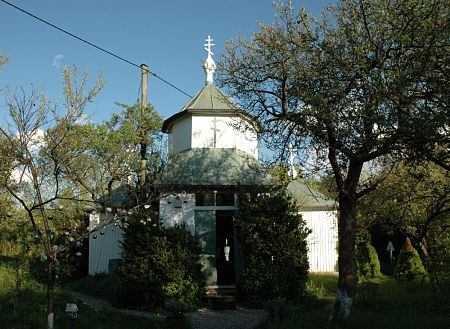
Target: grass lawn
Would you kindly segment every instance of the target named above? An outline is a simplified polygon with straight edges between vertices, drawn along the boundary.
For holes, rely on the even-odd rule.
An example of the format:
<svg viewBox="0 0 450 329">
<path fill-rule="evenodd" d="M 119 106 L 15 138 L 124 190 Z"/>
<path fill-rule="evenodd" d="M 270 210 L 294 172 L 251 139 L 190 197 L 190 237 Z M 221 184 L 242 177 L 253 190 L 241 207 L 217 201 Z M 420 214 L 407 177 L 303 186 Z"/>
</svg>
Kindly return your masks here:
<svg viewBox="0 0 450 329">
<path fill-rule="evenodd" d="M 39 329 L 47 328 L 46 303 L 46 295 L 45 286 L 38 283 L 32 278 L 28 272 L 20 270 L 0 258 L 0 329 Z M 64 311 L 66 303 L 76 302 L 79 308 L 78 317 L 76 324 L 76 329 L 119 329 L 164 328 L 161 324 L 157 325 L 154 321 L 144 318 L 102 311 L 96 311 L 76 301 L 71 297 L 62 289 L 57 289 L 55 293 L 54 314 L 55 312 L 54 321 L 55 328 L 71 328 L 69 321 Z"/>
<path fill-rule="evenodd" d="M 382 277 L 371 281 L 364 282 L 359 285 L 351 317 L 345 329 L 450 329 L 450 301 L 448 289 L 434 290 L 428 285 L 401 284 L 388 277 Z M 0 329 L 31 329 L 46 328 L 46 302 L 45 287 L 34 280 L 27 271 L 17 269 L 16 263 L 6 263 L 0 257 Z M 164 328 L 163 324 L 148 319 L 103 311 L 97 311 L 76 301 L 65 292 L 66 288 L 111 301 L 113 297 L 110 279 L 101 276 L 86 278 L 58 289 L 55 295 L 55 328 L 70 328 L 69 320 L 63 311 L 67 302 L 76 302 L 79 308 L 79 315 L 76 328 L 81 329 Z M 338 276 L 311 274 L 306 288 L 310 296 L 299 305 L 288 307 L 283 311 L 283 319 L 273 317 L 257 329 L 311 329 L 328 328 L 328 316 L 333 302 Z"/>
<path fill-rule="evenodd" d="M 388 277 L 382 277 L 371 281 L 361 283 L 352 310 L 351 317 L 345 329 L 422 329 L 426 328 L 439 329 L 450 329 L 450 299 L 447 291 L 435 290 L 428 285 L 401 284 Z M 337 276 L 312 274 L 309 279 L 308 289 L 312 295 L 302 305 L 293 307 L 285 320 L 273 319 L 269 320 L 257 329 L 311 329 L 328 328 L 328 319 L 334 298 L 337 282 Z"/>
</svg>

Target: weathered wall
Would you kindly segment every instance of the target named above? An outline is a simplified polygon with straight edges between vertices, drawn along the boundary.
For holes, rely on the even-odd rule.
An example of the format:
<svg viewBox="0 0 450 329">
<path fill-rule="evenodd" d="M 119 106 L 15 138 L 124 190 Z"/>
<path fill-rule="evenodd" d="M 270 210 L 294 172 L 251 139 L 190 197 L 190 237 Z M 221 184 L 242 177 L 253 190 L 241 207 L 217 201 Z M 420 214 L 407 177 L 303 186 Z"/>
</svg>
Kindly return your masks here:
<svg viewBox="0 0 450 329">
<path fill-rule="evenodd" d="M 181 194 L 171 194 L 173 193 L 167 195 L 160 198 L 159 211 L 160 209 L 160 220 L 162 220 L 165 227 L 170 227 L 176 224 L 180 224 L 183 222 L 187 225 L 192 234 L 196 233 L 195 232 L 195 195 L 188 193 L 184 196 Z"/>
<path fill-rule="evenodd" d="M 108 273 L 108 268 L 110 260 L 118 259 L 120 258 L 121 248 L 120 244 L 123 237 L 123 231 L 113 225 L 109 225 L 100 230 L 89 235 L 89 255 L 88 274 L 93 275 L 103 273 Z M 98 223 L 100 218 L 100 213 L 95 215 L 90 215 L 90 222 L 94 224 Z M 106 216 L 105 214 L 101 214 L 101 216 Z"/>
</svg>

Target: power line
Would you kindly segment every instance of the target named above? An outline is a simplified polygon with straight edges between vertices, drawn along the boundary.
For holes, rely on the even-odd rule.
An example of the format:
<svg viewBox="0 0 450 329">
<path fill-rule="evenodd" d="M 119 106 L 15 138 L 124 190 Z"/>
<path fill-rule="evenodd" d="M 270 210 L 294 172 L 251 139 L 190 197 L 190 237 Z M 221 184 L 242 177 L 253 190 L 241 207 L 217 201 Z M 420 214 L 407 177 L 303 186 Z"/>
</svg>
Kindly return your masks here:
<svg viewBox="0 0 450 329">
<path fill-rule="evenodd" d="M 101 51 L 120 60 L 137 68 L 141 69 L 140 65 L 137 64 L 101 47 L 78 36 L 51 23 L 13 4 L 5 0 L 0 0 L 4 3 L 41 22 L 68 35 Z M 150 71 L 147 68 L 147 72 L 156 78 L 165 83 L 171 87 L 182 93 L 192 99 L 192 96 L 160 76 L 155 73 Z"/>
</svg>

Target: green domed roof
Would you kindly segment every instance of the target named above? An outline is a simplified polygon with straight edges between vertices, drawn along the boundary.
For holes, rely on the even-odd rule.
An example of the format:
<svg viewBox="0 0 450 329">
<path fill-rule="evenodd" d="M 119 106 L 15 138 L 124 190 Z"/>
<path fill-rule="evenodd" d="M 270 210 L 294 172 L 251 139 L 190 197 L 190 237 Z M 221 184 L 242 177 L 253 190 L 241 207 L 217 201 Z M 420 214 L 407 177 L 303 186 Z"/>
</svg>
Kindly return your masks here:
<svg viewBox="0 0 450 329">
<path fill-rule="evenodd" d="M 163 171 L 157 184 L 171 186 L 196 186 L 225 187 L 233 187 L 240 186 L 244 187 L 257 186 L 273 186 L 275 184 L 271 176 L 263 170 L 257 159 L 251 155 L 236 149 L 214 148 L 194 148 L 177 153 L 172 156 L 167 163 Z"/>
</svg>

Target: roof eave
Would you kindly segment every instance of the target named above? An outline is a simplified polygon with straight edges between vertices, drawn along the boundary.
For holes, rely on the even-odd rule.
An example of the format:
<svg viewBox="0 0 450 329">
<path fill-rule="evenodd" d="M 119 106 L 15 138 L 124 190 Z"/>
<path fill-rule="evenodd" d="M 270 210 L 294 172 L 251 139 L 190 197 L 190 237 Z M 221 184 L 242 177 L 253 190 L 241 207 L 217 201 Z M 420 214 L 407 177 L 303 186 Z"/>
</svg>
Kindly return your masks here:
<svg viewBox="0 0 450 329">
<path fill-rule="evenodd" d="M 162 126 L 161 131 L 165 133 L 169 133 L 172 126 L 176 121 L 190 114 L 193 115 L 200 115 L 207 116 L 205 115 L 228 116 L 231 114 L 242 118 L 247 120 L 255 129 L 257 133 L 261 133 L 263 131 L 263 127 L 259 121 L 255 118 L 246 112 L 240 109 L 236 108 L 237 109 L 186 109 L 173 115 L 164 121 Z"/>
</svg>

